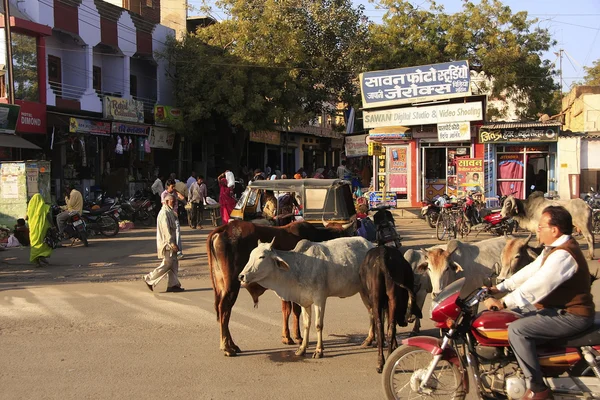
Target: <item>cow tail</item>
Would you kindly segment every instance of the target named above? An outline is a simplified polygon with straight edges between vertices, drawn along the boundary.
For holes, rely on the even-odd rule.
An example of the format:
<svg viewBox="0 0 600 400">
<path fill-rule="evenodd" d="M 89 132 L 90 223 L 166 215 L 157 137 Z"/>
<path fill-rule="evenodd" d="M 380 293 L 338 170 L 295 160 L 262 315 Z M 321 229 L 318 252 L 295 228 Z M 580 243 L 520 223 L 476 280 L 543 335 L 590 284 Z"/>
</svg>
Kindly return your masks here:
<svg viewBox="0 0 600 400">
<path fill-rule="evenodd" d="M 219 237 L 215 237 L 215 231 L 212 231 L 209 235 L 207 239 L 207 256 L 209 268 L 210 275 L 214 293 L 215 293 L 215 308 L 217 319 L 220 322 L 219 307 L 216 301 L 217 287 L 215 280 L 213 268 L 213 261 L 218 264 L 218 257 L 216 256 L 213 241 Z"/>
</svg>

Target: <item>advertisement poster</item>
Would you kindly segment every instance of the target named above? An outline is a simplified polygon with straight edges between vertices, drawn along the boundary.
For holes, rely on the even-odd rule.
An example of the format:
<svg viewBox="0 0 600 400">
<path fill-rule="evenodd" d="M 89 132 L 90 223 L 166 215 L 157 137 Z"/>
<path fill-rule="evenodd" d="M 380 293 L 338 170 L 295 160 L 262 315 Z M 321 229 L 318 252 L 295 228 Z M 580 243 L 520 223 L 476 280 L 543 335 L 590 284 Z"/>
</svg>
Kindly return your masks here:
<svg viewBox="0 0 600 400">
<path fill-rule="evenodd" d="M 151 148 L 172 149 L 174 143 L 175 137 L 175 131 L 166 128 L 154 127 L 150 130 L 150 134 L 148 138 L 149 144 Z"/>
<path fill-rule="evenodd" d="M 16 129 L 19 117 L 20 109 L 20 105 L 8 104 L 0 104 L 0 133 L 5 133 L 14 134 Z"/>
<path fill-rule="evenodd" d="M 407 147 L 390 147 L 388 155 L 390 156 L 389 163 L 389 173 L 398 173 L 407 174 Z"/>
<path fill-rule="evenodd" d="M 167 126 L 181 119 L 182 115 L 181 110 L 170 106 L 160 105 L 155 105 L 154 109 L 155 123 L 158 126 Z"/>
<path fill-rule="evenodd" d="M 458 196 L 460 197 L 464 196 L 468 192 L 482 192 L 484 187 L 484 166 L 483 159 L 461 158 L 456 160 L 457 179 L 458 189 Z"/>
<path fill-rule="evenodd" d="M 39 172 L 38 168 L 36 168 L 28 167 L 27 169 L 26 167 L 27 187 L 28 197 L 32 197 L 35 194 L 40 192 L 39 189 L 38 180 Z"/>
<path fill-rule="evenodd" d="M 19 199 L 19 192 L 18 175 L 1 175 L 1 183 L 2 187 L 1 188 L 2 198 L 7 199 Z"/>
</svg>

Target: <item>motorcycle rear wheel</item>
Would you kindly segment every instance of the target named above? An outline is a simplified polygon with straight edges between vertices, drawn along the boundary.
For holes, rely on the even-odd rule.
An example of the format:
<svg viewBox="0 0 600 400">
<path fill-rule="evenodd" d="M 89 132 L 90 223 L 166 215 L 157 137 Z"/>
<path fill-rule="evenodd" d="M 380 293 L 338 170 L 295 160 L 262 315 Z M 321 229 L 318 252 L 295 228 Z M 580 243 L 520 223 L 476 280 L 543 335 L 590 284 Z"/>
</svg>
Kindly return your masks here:
<svg viewBox="0 0 600 400">
<path fill-rule="evenodd" d="M 429 386 L 432 390 L 432 395 L 420 394 L 414 390 L 420 383 L 418 376 L 424 374 L 432 359 L 431 353 L 419 347 L 403 345 L 397 348 L 386 360 L 382 374 L 382 385 L 387 400 L 395 400 L 421 398 L 432 398 L 462 400 L 466 397 L 460 372 L 457 366 L 445 360 L 439 362 L 429 382 Z"/>
<path fill-rule="evenodd" d="M 429 226 L 434 229 L 436 228 L 436 227 L 439 214 L 440 213 L 434 212 L 431 213 L 426 215 L 426 219 Z"/>
<path fill-rule="evenodd" d="M 89 245 L 86 232 L 84 230 L 83 232 L 79 232 L 78 235 L 79 239 L 81 240 L 85 247 L 88 247 Z"/>
<path fill-rule="evenodd" d="M 139 212 L 138 217 L 137 219 L 145 226 L 149 226 L 153 225 L 153 218 L 149 212 L 143 210 Z"/>
<path fill-rule="evenodd" d="M 111 216 L 104 215 L 99 218 L 98 223 L 98 227 L 101 234 L 106 237 L 111 237 L 117 235 L 119 231 L 119 224 L 117 219 Z"/>
</svg>

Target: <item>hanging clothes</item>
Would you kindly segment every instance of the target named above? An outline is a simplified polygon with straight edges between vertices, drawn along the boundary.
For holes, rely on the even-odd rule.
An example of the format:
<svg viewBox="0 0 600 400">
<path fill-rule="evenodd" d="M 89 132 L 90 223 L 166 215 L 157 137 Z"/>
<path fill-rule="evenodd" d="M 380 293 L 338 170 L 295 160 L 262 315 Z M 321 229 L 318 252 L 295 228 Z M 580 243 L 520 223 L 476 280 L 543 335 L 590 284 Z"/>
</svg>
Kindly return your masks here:
<svg viewBox="0 0 600 400">
<path fill-rule="evenodd" d="M 115 149 L 115 153 L 118 154 L 123 154 L 123 150 L 122 140 L 120 136 L 117 136 L 117 143 Z"/>
</svg>

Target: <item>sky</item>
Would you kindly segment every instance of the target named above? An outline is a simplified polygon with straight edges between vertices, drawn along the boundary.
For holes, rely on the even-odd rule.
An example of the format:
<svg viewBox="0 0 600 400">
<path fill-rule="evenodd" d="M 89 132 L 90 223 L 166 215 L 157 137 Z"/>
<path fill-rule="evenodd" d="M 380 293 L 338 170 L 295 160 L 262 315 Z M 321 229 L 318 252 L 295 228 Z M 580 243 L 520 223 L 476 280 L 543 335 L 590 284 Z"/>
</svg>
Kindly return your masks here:
<svg viewBox="0 0 600 400">
<path fill-rule="evenodd" d="M 564 50 L 562 60 L 563 74 L 563 91 L 567 91 L 574 82 L 583 80 L 585 73 L 583 66 L 591 66 L 595 60 L 600 59 L 600 0 L 502 0 L 503 4 L 509 6 L 513 12 L 527 11 L 530 18 L 537 18 L 539 26 L 548 29 L 557 43 L 550 51 L 544 54 L 545 58 L 556 64 L 557 71 L 560 64 L 558 55 L 560 49 Z M 377 5 L 366 0 L 353 0 L 355 5 L 362 4 L 365 8 L 365 14 L 375 23 L 380 22 L 385 10 L 377 9 Z M 453 13 L 461 10 L 462 0 L 436 0 L 437 3 L 443 5 L 448 13 Z M 425 0 L 412 0 L 412 4 L 416 6 L 428 6 Z M 189 4 L 194 7 L 198 7 L 202 0 L 189 0 Z M 218 19 L 226 18 L 224 14 L 216 10 L 214 16 Z M 189 15 L 195 15 L 193 11 Z"/>
</svg>

